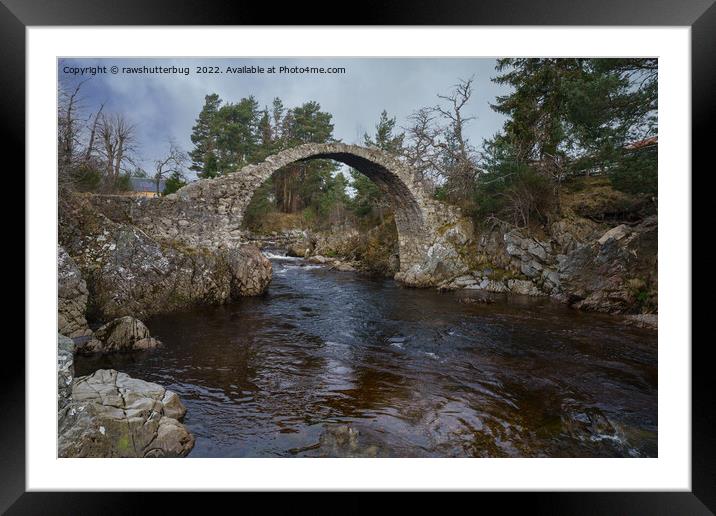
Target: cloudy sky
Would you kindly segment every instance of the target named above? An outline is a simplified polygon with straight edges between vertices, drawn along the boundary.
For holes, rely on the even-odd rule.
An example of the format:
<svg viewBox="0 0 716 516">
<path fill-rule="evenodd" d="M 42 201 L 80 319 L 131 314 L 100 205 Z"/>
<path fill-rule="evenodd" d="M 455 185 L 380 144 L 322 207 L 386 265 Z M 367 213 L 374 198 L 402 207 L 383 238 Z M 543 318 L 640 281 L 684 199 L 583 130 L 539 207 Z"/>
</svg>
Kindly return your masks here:
<svg viewBox="0 0 716 516">
<path fill-rule="evenodd" d="M 73 87 L 77 82 L 90 78 L 83 85 L 83 106 L 88 115 L 104 102 L 106 112 L 121 112 L 137 127 L 139 162 L 146 171 L 151 171 L 153 161 L 166 153 L 169 139 L 173 139 L 186 151 L 191 150 L 190 133 L 207 93 L 217 93 L 226 102 L 233 102 L 253 94 L 261 107 L 270 105 L 274 97 L 280 97 L 286 107 L 293 107 L 310 100 L 318 101 L 323 109 L 333 114 L 334 136 L 347 143 L 361 143 L 363 132 L 372 133 L 381 111 L 385 109 L 403 126 L 408 124 L 407 118 L 417 108 L 438 104 L 438 93 L 447 93 L 460 78 L 475 77 L 474 93 L 466 113 L 477 118 L 470 122 L 467 134 L 474 145 L 479 146 L 483 139 L 492 136 L 503 124 L 504 118 L 491 110 L 489 104 L 507 90 L 489 80 L 495 75 L 495 59 L 411 58 L 252 58 L 228 59 L 202 58 L 180 59 L 88 58 L 84 59 L 59 59 L 58 77 L 62 86 Z M 250 73 L 226 73 L 226 66 L 235 67 L 251 66 L 268 68 L 274 65 L 278 73 L 280 66 L 344 67 L 344 74 Z M 124 67 L 177 67 L 177 73 L 122 73 Z M 196 66 L 218 66 L 224 74 L 198 74 Z M 106 72 L 92 75 L 90 67 L 106 66 Z M 112 73 L 112 66 L 118 67 L 119 73 Z"/>
</svg>

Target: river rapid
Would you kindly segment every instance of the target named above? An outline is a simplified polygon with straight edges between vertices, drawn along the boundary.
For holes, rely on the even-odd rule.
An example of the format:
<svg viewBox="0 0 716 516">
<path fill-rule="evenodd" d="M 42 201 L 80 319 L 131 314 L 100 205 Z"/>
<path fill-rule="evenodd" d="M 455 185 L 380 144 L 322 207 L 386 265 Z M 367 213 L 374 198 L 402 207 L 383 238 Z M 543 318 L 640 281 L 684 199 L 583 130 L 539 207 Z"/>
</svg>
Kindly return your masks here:
<svg viewBox="0 0 716 516">
<path fill-rule="evenodd" d="M 444 293 L 402 287 L 391 280 L 374 279 L 270 253 L 275 274 L 266 294 L 225 305 L 154 317 L 147 321 L 150 331 L 165 344 L 156 351 L 76 358 L 76 375 L 88 374 L 99 368 L 114 368 L 141 379 L 156 382 L 178 393 L 188 410 L 184 423 L 197 439 L 190 457 L 294 457 L 317 456 L 421 457 L 653 457 L 657 455 L 657 331 L 626 326 L 619 317 L 577 311 L 547 299 L 468 292 Z"/>
</svg>

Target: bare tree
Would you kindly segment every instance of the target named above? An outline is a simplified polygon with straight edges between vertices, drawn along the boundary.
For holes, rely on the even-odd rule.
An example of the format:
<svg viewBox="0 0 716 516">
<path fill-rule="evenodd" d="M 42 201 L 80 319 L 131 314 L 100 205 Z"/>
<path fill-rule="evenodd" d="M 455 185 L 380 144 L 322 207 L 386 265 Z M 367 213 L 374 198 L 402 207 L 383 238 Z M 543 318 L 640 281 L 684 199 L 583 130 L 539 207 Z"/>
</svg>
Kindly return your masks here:
<svg viewBox="0 0 716 516">
<path fill-rule="evenodd" d="M 437 95 L 441 99 L 447 101 L 448 107 L 446 108 L 440 105 L 435 106 L 434 110 L 447 124 L 443 132 L 443 138 L 436 143 L 442 150 L 446 178 L 453 194 L 461 196 L 468 192 L 474 183 L 478 170 L 475 164 L 475 151 L 464 134 L 466 124 L 476 118 L 472 116 L 466 116 L 464 111 L 472 95 L 474 76 L 467 79 L 460 79 L 448 95 Z"/>
<path fill-rule="evenodd" d="M 94 115 L 85 152 L 85 162 L 89 162 L 91 159 L 94 153 L 95 140 L 99 123 L 101 119 L 104 104 L 101 104 L 98 110 Z"/>
<path fill-rule="evenodd" d="M 410 126 L 402 128 L 406 134 L 408 142 L 404 149 L 404 155 L 411 167 L 415 172 L 418 180 L 425 185 L 433 185 L 439 180 L 439 176 L 443 171 L 437 156 L 438 147 L 436 143 L 439 133 L 434 124 L 435 116 L 433 108 L 421 108 L 409 116 Z"/>
<path fill-rule="evenodd" d="M 103 167 L 95 148 L 95 143 L 98 125 L 101 120 L 101 115 L 104 105 L 100 105 L 98 110 L 87 115 L 86 100 L 82 93 L 82 87 L 88 79 L 78 83 L 72 88 L 62 84 L 58 87 L 58 131 L 57 135 L 58 153 L 58 179 L 60 189 L 74 189 L 87 178 L 86 174 L 92 170 L 97 171 L 98 180 L 100 171 Z"/>
<path fill-rule="evenodd" d="M 476 117 L 470 116 L 466 117 L 462 112 L 465 106 L 469 101 L 472 94 L 472 84 L 474 80 L 474 76 L 466 80 L 462 79 L 454 86 L 454 90 L 448 95 L 442 95 L 438 94 L 438 97 L 449 102 L 451 108 L 445 109 L 439 105 L 435 106 L 435 110 L 446 119 L 450 120 L 452 131 L 458 147 L 458 155 L 461 160 L 466 161 L 470 160 L 468 143 L 464 137 L 463 132 L 465 124 Z"/>
<path fill-rule="evenodd" d="M 418 179 L 427 187 L 441 185 L 446 188 L 449 196 L 456 200 L 463 200 L 473 187 L 479 171 L 476 152 L 465 135 L 465 126 L 476 117 L 466 115 L 465 111 L 472 95 L 474 77 L 457 82 L 450 94 L 437 96 L 446 103 L 432 107 L 421 108 L 409 117 L 410 125 L 404 129 L 408 138 L 408 144 L 405 149 L 404 156 L 416 173 Z"/>
<path fill-rule="evenodd" d="M 114 189 L 117 185 L 122 172 L 127 170 L 126 165 L 134 163 L 134 156 L 136 140 L 136 128 L 121 114 L 116 113 L 111 115 L 101 114 L 97 128 L 102 145 L 101 152 L 105 162 L 105 188 Z"/>
<path fill-rule="evenodd" d="M 161 193 L 159 189 L 161 181 L 165 179 L 172 174 L 176 174 L 183 179 L 185 166 L 188 161 L 188 157 L 186 153 L 180 149 L 173 140 L 169 140 L 169 150 L 167 155 L 161 159 L 155 160 L 155 173 L 154 177 L 157 194 Z"/>
<path fill-rule="evenodd" d="M 58 171 L 61 184 L 70 181 L 70 172 L 73 167 L 78 151 L 81 135 L 80 103 L 81 99 L 81 88 L 85 81 L 77 83 L 74 89 L 68 90 L 61 86 L 58 93 Z"/>
</svg>

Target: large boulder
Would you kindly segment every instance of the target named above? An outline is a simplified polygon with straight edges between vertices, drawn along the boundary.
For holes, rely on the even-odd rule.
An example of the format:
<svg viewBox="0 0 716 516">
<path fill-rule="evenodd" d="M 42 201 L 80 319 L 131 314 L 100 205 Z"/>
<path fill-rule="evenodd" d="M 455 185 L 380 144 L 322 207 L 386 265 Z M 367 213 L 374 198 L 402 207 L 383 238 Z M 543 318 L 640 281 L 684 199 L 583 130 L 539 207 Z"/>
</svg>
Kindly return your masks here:
<svg viewBox="0 0 716 516">
<path fill-rule="evenodd" d="M 315 233 L 312 237 L 313 248 L 310 253 L 327 256 L 336 256 L 349 257 L 353 255 L 361 243 L 361 234 L 357 227 L 351 224 L 345 224 L 333 227 L 329 230 Z"/>
<path fill-rule="evenodd" d="M 87 286 L 78 268 L 73 260 L 63 247 L 58 246 L 57 250 L 58 270 L 58 332 L 70 338 L 75 337 L 91 335 L 85 315 L 87 307 L 88 295 Z"/>
<path fill-rule="evenodd" d="M 427 251 L 425 260 L 421 263 L 412 267 L 404 272 L 398 272 L 395 277 L 396 280 L 413 287 L 428 287 L 435 286 L 445 281 L 465 273 L 467 270 L 466 266 L 461 262 L 459 255 L 453 246 L 447 245 L 443 242 L 436 242 Z"/>
<path fill-rule="evenodd" d="M 306 232 L 302 232 L 286 245 L 286 255 L 294 257 L 307 257 L 314 251 L 316 244 L 315 240 Z"/>
<path fill-rule="evenodd" d="M 324 426 L 320 436 L 318 446 L 314 453 L 319 457 L 365 458 L 388 457 L 388 450 L 384 443 L 377 439 L 378 433 L 372 431 L 370 436 L 367 431 L 358 429 L 355 424 L 329 424 Z"/>
<path fill-rule="evenodd" d="M 270 282 L 272 277 L 272 264 L 256 247 L 249 245 L 242 246 L 222 251 L 220 257 L 228 263 L 231 275 L 230 280 L 230 297 L 233 299 L 246 296 L 254 296 L 263 293 Z"/>
<path fill-rule="evenodd" d="M 560 219 L 552 223 L 549 228 L 549 232 L 555 249 L 558 254 L 567 254 L 587 243 L 599 237 L 604 232 L 603 224 L 599 224 L 594 221 L 571 215 Z"/>
<path fill-rule="evenodd" d="M 187 455 L 194 446 L 195 439 L 180 421 L 187 411 L 176 394 L 157 384 L 132 378 L 126 374 L 112 370 L 99 370 L 92 374 L 75 379 L 72 389 L 72 400 L 59 411 L 59 423 L 58 453 L 60 457 L 179 457 Z"/>
<path fill-rule="evenodd" d="M 120 352 L 142 350 L 154 348 L 160 345 L 160 341 L 150 336 L 149 330 L 143 322 L 131 316 L 125 316 L 113 320 L 97 329 L 94 335 L 97 338 L 90 342 L 78 344 L 78 351 L 82 353 L 101 352 Z"/>
<path fill-rule="evenodd" d="M 634 227 L 621 225 L 608 230 L 598 239 L 569 253 L 561 260 L 559 272 L 566 299 L 572 306 L 582 309 L 616 313 L 648 313 L 657 311 L 657 273 L 658 227 L 656 217 L 651 217 Z"/>
<path fill-rule="evenodd" d="M 255 246 L 238 246 L 213 249 L 191 247 L 177 242 L 156 240 L 134 225 L 114 222 L 98 212 L 86 200 L 75 198 L 60 211 L 60 239 L 84 276 L 89 293 L 90 310 L 95 319 L 108 320 L 128 315 L 144 319 L 154 314 L 174 311 L 201 304 L 222 304 L 237 297 L 260 294 L 271 280 L 271 264 Z"/>
<path fill-rule="evenodd" d="M 455 223 L 440 229 L 433 242 L 428 248 L 422 261 L 406 270 L 400 272 L 395 275 L 396 280 L 413 287 L 429 287 L 436 286 L 465 274 L 470 270 L 467 264 L 470 251 L 469 247 L 473 237 L 473 226 L 465 219 L 461 219 Z"/>
</svg>

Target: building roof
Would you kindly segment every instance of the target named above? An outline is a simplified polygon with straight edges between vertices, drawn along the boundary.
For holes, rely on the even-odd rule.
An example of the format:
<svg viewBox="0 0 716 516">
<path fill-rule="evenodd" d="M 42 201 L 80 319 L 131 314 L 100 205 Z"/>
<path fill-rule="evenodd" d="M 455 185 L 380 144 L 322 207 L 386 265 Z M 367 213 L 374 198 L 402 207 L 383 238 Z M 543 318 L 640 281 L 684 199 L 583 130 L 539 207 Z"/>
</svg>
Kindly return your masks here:
<svg viewBox="0 0 716 516">
<path fill-rule="evenodd" d="M 157 193 L 157 185 L 155 180 L 150 178 L 145 178 L 131 177 L 130 182 L 132 191 L 139 192 L 148 192 Z M 159 193 L 163 192 L 165 188 L 165 180 L 160 180 L 158 189 Z"/>
<path fill-rule="evenodd" d="M 624 147 L 627 149 L 637 149 L 654 145 L 658 145 L 658 136 L 654 136 L 649 138 L 630 143 Z"/>
</svg>

